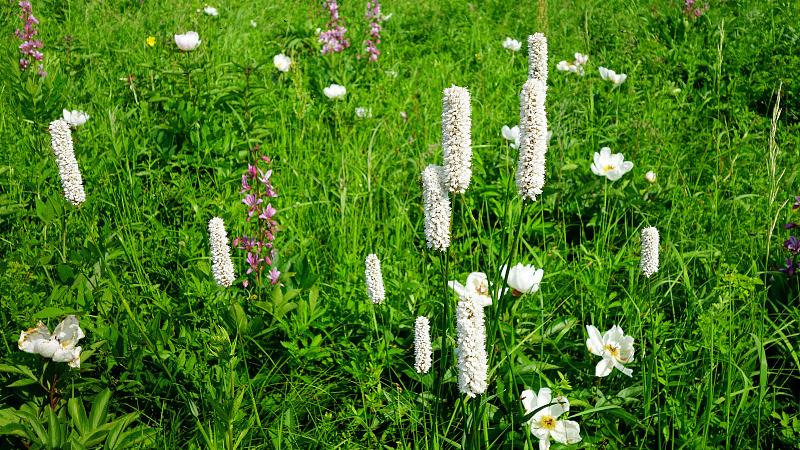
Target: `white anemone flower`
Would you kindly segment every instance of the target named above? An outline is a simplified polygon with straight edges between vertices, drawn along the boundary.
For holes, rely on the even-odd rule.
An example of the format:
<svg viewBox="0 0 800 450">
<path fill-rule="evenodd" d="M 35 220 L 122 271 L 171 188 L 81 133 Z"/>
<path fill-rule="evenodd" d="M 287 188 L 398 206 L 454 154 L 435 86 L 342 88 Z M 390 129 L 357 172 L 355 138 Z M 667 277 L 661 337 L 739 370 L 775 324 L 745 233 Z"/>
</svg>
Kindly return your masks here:
<svg viewBox="0 0 800 450">
<path fill-rule="evenodd" d="M 71 128 L 75 128 L 82 125 L 87 122 L 90 117 L 87 113 L 77 110 L 71 110 L 63 109 L 63 119 Z"/>
<path fill-rule="evenodd" d="M 633 168 L 633 163 L 629 161 L 625 161 L 622 153 L 612 154 L 609 147 L 602 147 L 599 153 L 594 152 L 594 161 L 591 166 L 592 172 L 596 175 L 605 177 L 611 181 L 617 180 Z"/>
<path fill-rule="evenodd" d="M 336 84 L 331 84 L 331 85 L 323 89 L 324 95 L 330 99 L 339 99 L 345 96 L 346 92 L 346 87 Z"/>
<path fill-rule="evenodd" d="M 507 276 L 507 284 L 512 290 L 512 295 L 517 296 L 534 293 L 539 290 L 541 281 L 543 277 L 543 269 L 537 269 L 532 265 L 525 265 L 518 263 L 508 271 L 507 266 L 502 266 L 501 271 L 501 277 L 505 280 Z"/>
<path fill-rule="evenodd" d="M 623 331 L 619 326 L 615 325 L 601 336 L 599 330 L 595 327 L 591 325 L 586 326 L 589 337 L 586 342 L 588 350 L 593 354 L 604 358 L 597 364 L 595 374 L 598 378 L 608 376 L 615 367 L 627 376 L 632 377 L 632 369 L 623 366 L 634 361 L 634 349 L 633 347 L 634 338 L 630 336 L 625 336 Z"/>
<path fill-rule="evenodd" d="M 520 137 L 520 130 L 519 126 L 515 126 L 510 128 L 504 125 L 501 130 L 502 137 L 506 140 L 511 141 L 510 147 L 516 149 L 519 147 Z"/>
<path fill-rule="evenodd" d="M 588 61 L 588 55 L 586 55 L 576 52 L 574 56 L 575 56 L 575 64 L 581 66 L 585 65 Z"/>
<path fill-rule="evenodd" d="M 218 10 L 214 7 L 206 5 L 203 10 L 205 14 L 206 14 L 213 17 L 217 17 L 219 13 L 218 14 Z"/>
<path fill-rule="evenodd" d="M 539 439 L 539 450 L 546 450 L 550 449 L 550 438 L 562 444 L 573 444 L 581 441 L 580 430 L 578 423 L 570 420 L 559 420 L 558 417 L 569 411 L 569 402 L 565 397 L 561 396 L 552 399 L 552 394 L 550 388 L 541 388 L 537 396 L 531 389 L 523 391 L 520 398 L 524 408 L 526 415 L 536 411 L 528 421 L 532 434 Z"/>
<path fill-rule="evenodd" d="M 285 73 L 289 71 L 292 64 L 291 58 L 282 53 L 274 56 L 273 61 L 274 66 L 281 72 Z"/>
<path fill-rule="evenodd" d="M 490 295 L 489 284 L 488 278 L 486 274 L 481 272 L 472 272 L 467 278 L 465 286 L 454 280 L 448 281 L 448 286 L 453 289 L 462 300 L 471 299 L 479 305 L 483 307 L 488 306 L 492 304 L 492 299 Z"/>
<path fill-rule="evenodd" d="M 518 52 L 521 48 L 521 42 L 517 40 L 510 37 L 506 37 L 502 44 L 503 48 L 504 48 L 513 52 Z"/>
<path fill-rule="evenodd" d="M 200 45 L 201 41 L 197 32 L 193 31 L 190 31 L 184 34 L 178 34 L 174 35 L 174 39 L 179 49 L 183 51 L 193 51 Z"/>
<path fill-rule="evenodd" d="M 18 343 L 19 349 L 29 353 L 34 353 L 46 358 L 51 358 L 56 362 L 67 362 L 70 367 L 76 368 L 80 366 L 80 357 L 81 347 L 77 346 L 78 341 L 86 336 L 80 327 L 78 320 L 74 315 L 70 315 L 58 324 L 51 335 L 48 328 L 40 321 L 35 327 L 21 333 Z"/>
<path fill-rule="evenodd" d="M 601 66 L 599 68 L 599 72 L 602 79 L 610 81 L 616 86 L 620 85 L 627 79 L 627 75 L 623 73 L 618 74 L 614 71 Z"/>
</svg>

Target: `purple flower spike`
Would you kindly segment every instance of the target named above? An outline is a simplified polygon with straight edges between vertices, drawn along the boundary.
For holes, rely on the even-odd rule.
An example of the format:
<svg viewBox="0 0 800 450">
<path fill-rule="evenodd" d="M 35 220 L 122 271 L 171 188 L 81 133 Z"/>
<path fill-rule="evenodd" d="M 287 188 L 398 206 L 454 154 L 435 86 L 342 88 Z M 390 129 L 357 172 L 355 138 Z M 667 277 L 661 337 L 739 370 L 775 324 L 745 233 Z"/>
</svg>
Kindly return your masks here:
<svg viewBox="0 0 800 450">
<path fill-rule="evenodd" d="M 16 28 L 14 35 L 23 42 L 18 47 L 23 56 L 19 61 L 19 66 L 21 71 L 27 70 L 31 65 L 33 61 L 42 62 L 44 55 L 39 51 L 43 46 L 42 41 L 34 38 L 38 33 L 36 26 L 39 22 L 32 13 L 32 4 L 28 1 L 20 1 L 18 4 L 20 8 L 20 18 L 24 23 L 22 30 Z M 38 64 L 37 73 L 40 77 L 44 78 L 47 74 L 44 68 L 43 64 Z"/>
</svg>

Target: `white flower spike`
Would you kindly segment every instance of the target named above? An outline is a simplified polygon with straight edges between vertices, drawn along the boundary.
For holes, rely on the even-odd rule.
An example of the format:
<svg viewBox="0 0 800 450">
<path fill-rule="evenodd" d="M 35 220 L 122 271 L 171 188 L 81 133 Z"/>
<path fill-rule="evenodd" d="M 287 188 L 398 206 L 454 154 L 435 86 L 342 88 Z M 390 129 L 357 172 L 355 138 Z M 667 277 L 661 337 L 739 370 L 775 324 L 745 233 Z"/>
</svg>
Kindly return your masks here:
<svg viewBox="0 0 800 450">
<path fill-rule="evenodd" d="M 445 251 L 450 245 L 450 235 L 451 205 L 445 184 L 445 176 L 443 167 L 435 165 L 429 165 L 422 173 L 422 188 L 424 207 L 426 244 L 428 248 L 439 251 Z"/>
<path fill-rule="evenodd" d="M 548 75 L 548 48 L 547 39 L 543 33 L 537 33 L 528 37 L 529 61 L 528 79 L 535 79 L 540 81 L 546 86 Z"/>
<path fill-rule="evenodd" d="M 657 272 L 659 268 L 659 233 L 656 227 L 649 227 L 643 229 L 641 233 L 641 255 L 640 266 L 643 274 L 648 278 L 649 278 Z"/>
<path fill-rule="evenodd" d="M 629 161 L 625 161 L 622 153 L 612 154 L 609 147 L 602 147 L 600 153 L 594 152 L 594 161 L 591 166 L 592 172 L 596 175 L 605 177 L 611 181 L 617 180 L 633 168 L 633 163 Z"/>
<path fill-rule="evenodd" d="M 471 117 L 470 94 L 466 88 L 455 86 L 444 89 L 442 119 L 442 148 L 446 173 L 446 183 L 450 193 L 464 193 L 469 186 L 472 172 L 471 167 L 472 154 L 471 141 Z"/>
<path fill-rule="evenodd" d="M 508 272 L 507 266 L 502 266 L 501 271 L 501 277 L 505 280 L 507 276 L 507 284 L 512 290 L 512 294 L 516 297 L 526 294 L 532 294 L 539 290 L 541 281 L 543 277 L 543 269 L 537 269 L 532 265 L 525 265 L 518 263 Z"/>
<path fill-rule="evenodd" d="M 632 369 L 623 366 L 634 361 L 634 338 L 630 336 L 625 336 L 623 331 L 619 326 L 615 325 L 601 336 L 599 330 L 595 327 L 591 325 L 586 326 L 589 337 L 586 342 L 588 350 L 593 354 L 604 358 L 597 364 L 595 374 L 598 377 L 607 377 L 615 367 L 627 376 L 632 377 Z"/>
<path fill-rule="evenodd" d="M 520 94 L 520 130 L 519 153 L 516 177 L 516 183 L 519 195 L 524 199 L 535 201 L 542 192 L 545 181 L 546 157 L 548 142 L 547 118 L 545 108 L 546 85 L 537 79 L 529 79 L 524 85 Z"/>
<path fill-rule="evenodd" d="M 54 121 L 49 125 L 49 129 L 51 136 L 51 143 L 59 171 L 63 191 L 66 199 L 75 206 L 82 204 L 86 199 L 81 173 L 73 149 L 73 144 L 70 127 L 66 121 L 60 119 Z"/>
<path fill-rule="evenodd" d="M 380 262 L 378 258 L 375 254 L 370 254 L 366 257 L 365 264 L 365 280 L 368 296 L 371 300 L 373 304 L 381 304 L 385 299 L 385 292 Z"/>
<path fill-rule="evenodd" d="M 218 217 L 210 219 L 208 226 L 213 275 L 218 285 L 224 287 L 230 287 L 235 279 L 234 267 L 230 255 L 230 249 L 223 219 Z"/>
<path fill-rule="evenodd" d="M 461 300 L 470 300 L 482 307 L 490 306 L 492 303 L 488 278 L 486 274 L 482 272 L 474 272 L 468 275 L 465 285 L 460 284 L 458 281 L 452 280 L 448 282 L 448 286 L 455 291 Z"/>
<path fill-rule="evenodd" d="M 428 373 L 432 365 L 432 349 L 430 337 L 430 326 L 428 318 L 423 316 L 418 316 L 415 322 L 414 342 L 415 354 L 415 369 L 417 373 Z"/>
<path fill-rule="evenodd" d="M 486 336 L 484 320 L 484 311 L 482 306 L 472 299 L 465 299 L 458 302 L 456 311 L 457 329 L 457 350 L 459 374 L 458 375 L 459 389 L 461 393 L 473 398 L 485 392 L 487 385 L 488 366 L 486 348 Z"/>
<path fill-rule="evenodd" d="M 520 398 L 526 415 L 536 411 L 528 421 L 532 434 L 539 439 L 539 450 L 546 450 L 550 449 L 550 438 L 562 444 L 573 444 L 581 441 L 579 423 L 569 420 L 559 420 L 558 417 L 569 411 L 569 402 L 565 397 L 561 396 L 552 399 L 552 394 L 550 388 L 540 388 L 538 395 L 531 390 L 522 391 Z"/>
</svg>

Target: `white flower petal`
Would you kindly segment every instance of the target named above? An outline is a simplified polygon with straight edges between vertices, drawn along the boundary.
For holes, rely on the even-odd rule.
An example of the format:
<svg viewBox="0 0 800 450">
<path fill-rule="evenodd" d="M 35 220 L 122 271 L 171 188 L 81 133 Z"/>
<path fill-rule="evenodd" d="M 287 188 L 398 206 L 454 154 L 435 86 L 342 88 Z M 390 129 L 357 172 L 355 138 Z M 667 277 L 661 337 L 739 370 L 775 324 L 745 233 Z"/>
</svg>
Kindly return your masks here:
<svg viewBox="0 0 800 450">
<path fill-rule="evenodd" d="M 550 433 L 554 440 L 563 444 L 572 444 L 581 441 L 580 431 L 578 423 L 574 421 L 564 420 L 557 422 L 555 428 Z"/>
<path fill-rule="evenodd" d="M 604 346 L 602 338 L 598 329 L 592 325 L 587 325 L 586 327 L 589 337 L 586 342 L 587 347 L 590 352 L 598 356 L 604 356 L 604 351 L 603 346 Z"/>
<path fill-rule="evenodd" d="M 596 366 L 596 370 L 595 375 L 598 377 L 605 377 L 609 375 L 613 369 L 614 365 L 613 357 L 608 356 L 603 358 Z"/>
</svg>

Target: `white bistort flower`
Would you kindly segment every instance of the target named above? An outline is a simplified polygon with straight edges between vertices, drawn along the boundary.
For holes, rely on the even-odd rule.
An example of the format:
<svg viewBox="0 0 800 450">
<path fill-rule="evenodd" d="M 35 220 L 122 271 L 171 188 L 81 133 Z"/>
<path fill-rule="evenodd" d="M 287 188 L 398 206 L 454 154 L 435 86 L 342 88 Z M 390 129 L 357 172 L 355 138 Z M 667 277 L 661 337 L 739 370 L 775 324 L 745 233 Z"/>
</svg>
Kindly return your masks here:
<svg viewBox="0 0 800 450">
<path fill-rule="evenodd" d="M 52 122 L 49 126 L 52 147 L 56 160 L 59 171 L 62 186 L 65 198 L 77 207 L 86 200 L 81 173 L 76 159 L 74 153 L 70 127 L 66 121 L 60 119 Z"/>
<path fill-rule="evenodd" d="M 88 114 L 82 111 L 75 110 L 71 110 L 63 109 L 63 120 L 68 123 L 71 128 L 75 128 L 84 124 L 90 117 Z"/>
<path fill-rule="evenodd" d="M 485 392 L 487 385 L 487 376 L 488 368 L 486 348 L 486 341 L 483 306 L 472 299 L 468 298 L 458 302 L 456 311 L 457 329 L 457 347 L 458 367 L 459 371 L 458 378 L 460 392 L 470 397 L 475 397 Z"/>
<path fill-rule="evenodd" d="M 423 316 L 418 316 L 415 322 L 414 340 L 415 358 L 415 369 L 417 373 L 428 373 L 432 365 L 432 348 L 430 336 L 430 326 L 428 318 Z"/>
<path fill-rule="evenodd" d="M 561 396 L 552 399 L 552 394 L 550 388 L 540 388 L 538 395 L 531 390 L 526 390 L 521 393 L 521 400 L 526 415 L 536 411 L 528 421 L 532 434 L 539 439 L 539 450 L 546 450 L 550 449 L 550 438 L 562 444 L 573 444 L 581 441 L 580 430 L 578 423 L 570 420 L 559 420 L 558 417 L 569 411 L 569 402 L 565 397 Z"/>
<path fill-rule="evenodd" d="M 43 357 L 52 359 L 56 362 L 67 362 L 70 367 L 77 369 L 80 365 L 80 357 L 81 347 L 77 346 L 78 341 L 86 336 L 81 328 L 75 315 L 70 315 L 58 324 L 51 335 L 48 328 L 40 321 L 35 327 L 21 333 L 18 343 L 19 349 L 29 353 L 39 354 Z"/>
<path fill-rule="evenodd" d="M 502 266 L 501 271 L 501 277 L 505 280 L 507 276 L 507 284 L 512 290 L 512 295 L 517 296 L 534 293 L 539 290 L 540 284 L 543 277 L 543 269 L 537 269 L 532 265 L 525 265 L 518 263 L 508 272 L 507 266 Z"/>
<path fill-rule="evenodd" d="M 592 172 L 596 175 L 605 177 L 611 181 L 617 180 L 633 168 L 633 163 L 629 161 L 625 161 L 622 153 L 612 154 L 609 147 L 602 147 L 599 153 L 594 152 L 594 161 L 591 166 Z"/>
<path fill-rule="evenodd" d="M 602 79 L 607 80 L 611 82 L 616 86 L 620 85 L 626 80 L 627 76 L 625 73 L 618 74 L 614 71 L 601 66 L 599 68 L 599 72 Z"/>
<path fill-rule="evenodd" d="M 464 193 L 469 186 L 472 172 L 471 167 L 472 154 L 471 143 L 471 118 L 470 95 L 467 89 L 455 86 L 444 89 L 442 119 L 442 147 L 446 172 L 446 183 L 450 193 Z"/>
<path fill-rule="evenodd" d="M 291 58 L 282 53 L 274 56 L 273 61 L 274 66 L 281 72 L 289 72 L 292 62 Z"/>
<path fill-rule="evenodd" d="M 601 336 L 599 330 L 595 327 L 591 325 L 586 326 L 589 337 L 586 342 L 588 350 L 593 354 L 604 358 L 596 365 L 596 377 L 604 377 L 610 374 L 614 367 L 631 378 L 633 370 L 623 365 L 633 362 L 634 352 L 633 344 L 635 339 L 630 336 L 625 336 L 623 331 L 619 326 L 615 325 Z"/>
<path fill-rule="evenodd" d="M 502 137 L 507 140 L 511 142 L 509 147 L 516 149 L 519 147 L 520 135 L 520 130 L 519 126 L 515 126 L 510 128 L 508 126 L 504 125 L 501 130 Z"/>
<path fill-rule="evenodd" d="M 329 86 L 324 88 L 323 91 L 324 95 L 330 99 L 339 99 L 343 97 L 346 93 L 346 89 L 344 86 L 336 84 L 332 84 Z"/>
<path fill-rule="evenodd" d="M 212 269 L 213 275 L 218 285 L 225 287 L 230 287 L 235 279 L 234 267 L 231 258 L 227 235 L 224 224 L 223 219 L 218 217 L 213 217 L 209 222 L 208 228 L 212 262 Z"/>
<path fill-rule="evenodd" d="M 504 48 L 513 52 L 518 52 L 521 48 L 521 43 L 515 39 L 514 39 L 510 37 L 505 38 L 505 39 L 502 44 L 503 48 Z"/>
<path fill-rule="evenodd" d="M 529 59 L 528 79 L 534 79 L 538 80 L 546 86 L 548 75 L 548 46 L 546 36 L 542 33 L 537 33 L 528 37 Z"/>
<path fill-rule="evenodd" d="M 647 227 L 642 230 L 641 235 L 641 255 L 640 266 L 643 274 L 648 278 L 657 272 L 659 268 L 659 233 L 656 227 Z"/>
<path fill-rule="evenodd" d="M 488 306 L 492 304 L 492 299 L 490 295 L 490 287 L 487 275 L 482 272 L 473 272 L 468 275 L 465 286 L 461 284 L 457 281 L 453 280 L 448 281 L 448 286 L 453 289 L 460 299 L 465 300 L 472 300 L 482 307 Z"/>
<path fill-rule="evenodd" d="M 545 107 L 546 85 L 537 79 L 530 79 L 524 84 L 520 97 L 520 134 L 518 163 L 516 175 L 516 182 L 519 195 L 524 199 L 535 201 L 542 192 L 545 181 L 546 155 L 548 142 L 547 135 L 547 121 Z"/>
<path fill-rule="evenodd" d="M 203 10 L 205 14 L 209 15 L 210 16 L 217 17 L 218 15 L 218 10 L 214 7 L 206 5 Z"/>
<path fill-rule="evenodd" d="M 193 31 L 190 31 L 184 34 L 178 34 L 174 35 L 174 39 L 178 48 L 183 51 L 193 51 L 200 45 L 201 41 L 197 32 Z"/>
<path fill-rule="evenodd" d="M 422 186 L 424 207 L 426 240 L 428 248 L 444 252 L 450 245 L 450 234 L 451 206 L 445 183 L 444 167 L 429 164 L 422 173 Z"/>
<path fill-rule="evenodd" d="M 383 302 L 385 298 L 385 293 L 380 262 L 378 258 L 375 254 L 370 254 L 366 257 L 365 264 L 365 277 L 368 296 L 374 304 L 379 304 Z"/>
</svg>

